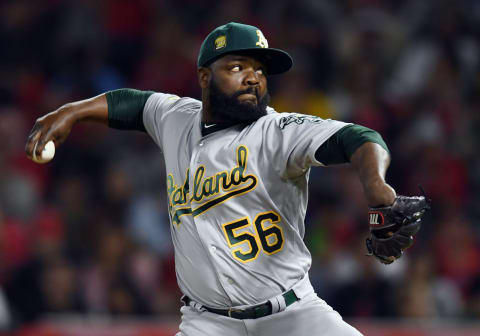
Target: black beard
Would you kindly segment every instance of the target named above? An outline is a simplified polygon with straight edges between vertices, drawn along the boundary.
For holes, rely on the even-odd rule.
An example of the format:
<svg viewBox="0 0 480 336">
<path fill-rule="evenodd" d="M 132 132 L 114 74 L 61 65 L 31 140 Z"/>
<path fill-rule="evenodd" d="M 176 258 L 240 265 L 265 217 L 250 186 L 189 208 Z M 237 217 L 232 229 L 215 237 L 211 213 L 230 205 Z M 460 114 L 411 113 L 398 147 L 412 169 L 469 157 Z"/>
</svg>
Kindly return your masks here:
<svg viewBox="0 0 480 336">
<path fill-rule="evenodd" d="M 266 109 L 270 100 L 270 96 L 267 91 L 263 97 L 259 97 L 258 89 L 251 87 L 245 90 L 235 92 L 234 94 L 230 96 L 224 93 L 212 78 L 210 82 L 209 91 L 209 101 L 212 120 L 230 123 L 250 123 L 257 120 L 268 113 Z M 238 100 L 239 95 L 246 94 L 255 94 L 257 99 L 257 104 L 255 105 L 247 102 L 243 103 Z"/>
</svg>

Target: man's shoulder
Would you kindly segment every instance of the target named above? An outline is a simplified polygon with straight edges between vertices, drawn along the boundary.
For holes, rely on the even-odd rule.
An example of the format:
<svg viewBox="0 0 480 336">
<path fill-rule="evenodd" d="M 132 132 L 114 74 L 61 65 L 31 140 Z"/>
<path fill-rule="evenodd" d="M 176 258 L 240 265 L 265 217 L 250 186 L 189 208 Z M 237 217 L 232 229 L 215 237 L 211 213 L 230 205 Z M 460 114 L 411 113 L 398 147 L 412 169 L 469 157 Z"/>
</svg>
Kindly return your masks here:
<svg viewBox="0 0 480 336">
<path fill-rule="evenodd" d="M 267 114 L 261 118 L 266 120 L 264 121 L 269 121 L 280 120 L 283 118 L 292 118 L 309 117 L 318 118 L 313 116 L 295 112 L 278 112 L 271 107 L 267 107 Z"/>
<path fill-rule="evenodd" d="M 267 107 L 267 114 L 258 120 L 260 123 L 269 124 L 275 124 L 280 127 L 282 124 L 291 120 L 295 120 L 307 118 L 313 116 L 310 116 L 298 113 L 290 112 L 278 112 L 274 110 L 275 109 L 269 107 L 268 109 Z"/>
<path fill-rule="evenodd" d="M 279 113 L 277 117 L 279 127 L 283 130 L 289 125 L 314 125 L 318 124 L 327 125 L 338 123 L 340 121 L 329 119 L 324 119 L 320 117 L 312 115 L 292 112 L 287 112 L 283 113 Z"/>
<path fill-rule="evenodd" d="M 326 129 L 331 128 L 337 128 L 348 124 L 346 123 L 331 119 L 324 119 L 317 116 L 292 112 L 283 112 L 279 113 L 274 110 L 269 108 L 272 111 L 267 111 L 267 115 L 264 116 L 257 121 L 257 125 L 265 129 L 275 129 L 281 131 L 295 130 L 302 131 L 306 130 L 312 127 L 316 128 L 318 126 Z"/>
<path fill-rule="evenodd" d="M 147 102 L 148 105 L 165 108 L 171 111 L 179 112 L 194 113 L 200 111 L 202 107 L 202 102 L 196 99 L 189 97 L 181 97 L 174 94 L 155 92 L 149 98 Z"/>
</svg>

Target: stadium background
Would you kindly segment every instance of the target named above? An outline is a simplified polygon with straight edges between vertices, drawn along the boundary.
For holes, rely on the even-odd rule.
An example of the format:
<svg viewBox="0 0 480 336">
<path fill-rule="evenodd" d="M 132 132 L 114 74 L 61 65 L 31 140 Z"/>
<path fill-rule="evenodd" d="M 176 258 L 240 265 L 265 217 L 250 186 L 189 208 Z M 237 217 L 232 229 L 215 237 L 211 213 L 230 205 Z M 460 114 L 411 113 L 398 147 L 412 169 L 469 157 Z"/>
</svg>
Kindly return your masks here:
<svg viewBox="0 0 480 336">
<path fill-rule="evenodd" d="M 358 180 L 348 167 L 316 169 L 311 173 L 310 202 L 306 223 L 306 240 L 312 252 L 313 264 L 310 276 L 318 294 L 367 335 L 479 335 L 480 308 L 480 158 L 478 152 L 480 117 L 480 1 L 310 0 L 247 1 L 61 0 L 5 0 L 0 3 L 0 330 L 25 335 L 172 335 L 178 329 L 180 294 L 176 284 L 165 195 L 165 175 L 161 154 L 147 135 L 140 133 L 111 130 L 95 124 L 77 126 L 50 164 L 38 165 L 26 159 L 23 148 L 29 131 L 36 118 L 68 102 L 93 96 L 108 90 L 125 87 L 173 93 L 184 96 L 200 97 L 196 76 L 196 58 L 201 41 L 214 27 L 233 20 L 261 27 L 271 46 L 286 49 L 294 58 L 293 71 L 269 80 L 273 106 L 280 111 L 298 112 L 363 124 L 382 133 L 394 156 L 387 180 L 402 194 L 419 194 L 417 184 L 422 184 L 434 205 L 414 245 L 403 258 L 387 268 L 365 256 L 364 238 L 367 234 L 366 207 Z"/>
</svg>

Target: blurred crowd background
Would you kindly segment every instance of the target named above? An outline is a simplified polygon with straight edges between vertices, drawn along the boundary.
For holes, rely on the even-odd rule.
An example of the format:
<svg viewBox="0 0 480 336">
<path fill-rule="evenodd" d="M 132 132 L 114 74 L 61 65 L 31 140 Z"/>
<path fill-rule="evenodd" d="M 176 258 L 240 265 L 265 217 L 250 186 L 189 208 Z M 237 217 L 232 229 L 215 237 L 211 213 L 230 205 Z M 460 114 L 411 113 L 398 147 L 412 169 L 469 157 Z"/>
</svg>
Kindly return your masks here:
<svg viewBox="0 0 480 336">
<path fill-rule="evenodd" d="M 288 74 L 269 78 L 272 106 L 280 112 L 299 112 L 361 124 L 379 131 L 389 146 L 393 158 L 387 179 L 399 194 L 420 194 L 419 183 L 434 203 L 414 246 L 399 260 L 387 268 L 365 254 L 364 239 L 367 235 L 366 205 L 358 179 L 348 166 L 318 168 L 311 171 L 310 197 L 305 239 L 312 252 L 313 262 L 310 276 L 318 294 L 347 319 L 359 318 L 480 319 L 480 121 L 480 1 L 472 0 L 337 0 L 234 0 L 230 1 L 160 0 L 3 0 L 0 5 L 0 269 L 0 329 L 16 328 L 53 314 L 84 314 L 90 316 L 160 317 L 179 314 L 180 294 L 176 282 L 168 217 L 162 154 L 146 134 L 113 130 L 91 123 L 76 126 L 51 163 L 38 165 L 24 157 L 24 144 L 35 119 L 66 103 L 124 87 L 158 91 L 199 98 L 200 94 L 196 74 L 196 59 L 201 42 L 212 29 L 231 20 L 261 27 L 271 47 L 286 49 L 294 58 L 294 67 Z"/>
</svg>

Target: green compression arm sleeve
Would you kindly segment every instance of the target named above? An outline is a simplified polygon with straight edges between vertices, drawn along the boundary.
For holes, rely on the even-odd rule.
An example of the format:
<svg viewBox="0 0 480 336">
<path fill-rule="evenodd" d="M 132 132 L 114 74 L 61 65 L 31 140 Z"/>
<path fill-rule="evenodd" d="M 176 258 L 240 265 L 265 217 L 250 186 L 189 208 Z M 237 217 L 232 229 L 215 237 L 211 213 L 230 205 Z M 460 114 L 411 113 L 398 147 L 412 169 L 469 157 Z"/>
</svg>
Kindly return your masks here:
<svg viewBox="0 0 480 336">
<path fill-rule="evenodd" d="M 359 125 L 347 125 L 338 131 L 333 135 L 324 143 L 318 148 L 315 154 L 315 158 L 322 163 L 326 165 L 345 163 L 349 162 L 352 155 L 361 145 L 367 142 L 373 142 L 378 144 L 388 151 L 388 148 L 386 144 L 379 133 L 366 127 Z"/>
<path fill-rule="evenodd" d="M 108 124 L 110 128 L 129 130 L 137 130 L 145 132 L 145 128 L 143 122 L 143 111 L 146 101 L 155 92 L 149 91 L 143 91 L 132 89 L 118 89 L 106 93 L 106 97 L 108 106 Z"/>
</svg>

